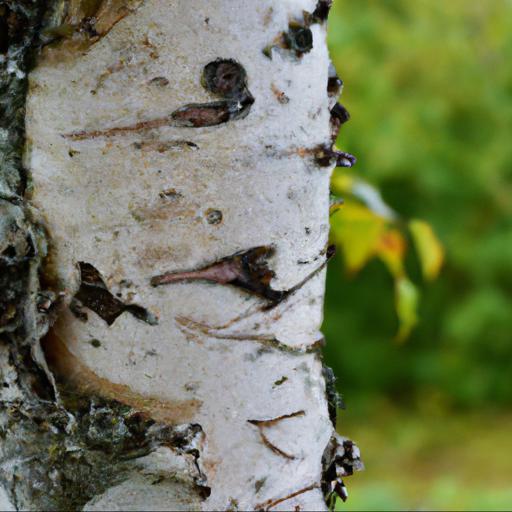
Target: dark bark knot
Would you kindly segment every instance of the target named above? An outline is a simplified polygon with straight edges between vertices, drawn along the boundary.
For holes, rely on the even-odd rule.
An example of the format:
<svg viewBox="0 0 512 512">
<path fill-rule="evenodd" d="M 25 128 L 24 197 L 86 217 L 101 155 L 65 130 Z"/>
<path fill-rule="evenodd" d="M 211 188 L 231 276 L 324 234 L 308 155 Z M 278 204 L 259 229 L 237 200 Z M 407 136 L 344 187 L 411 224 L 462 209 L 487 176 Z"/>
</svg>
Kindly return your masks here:
<svg viewBox="0 0 512 512">
<path fill-rule="evenodd" d="M 340 129 L 342 125 L 350 120 L 350 115 L 346 108 L 342 105 L 340 103 L 336 103 L 330 111 L 331 140 L 334 143 L 336 140 Z"/>
<path fill-rule="evenodd" d="M 272 289 L 270 283 L 275 273 L 268 268 L 268 260 L 274 253 L 274 248 L 267 246 L 259 246 L 246 251 L 238 252 L 199 269 L 195 270 L 179 272 L 170 272 L 151 278 L 152 287 L 182 281 L 203 280 L 224 285 L 228 284 L 242 289 L 248 292 L 266 299 L 272 304 L 280 302 L 283 298 L 286 292 Z"/>
<path fill-rule="evenodd" d="M 332 0 L 319 0 L 315 9 L 312 15 L 314 19 L 320 22 L 327 20 L 329 13 L 330 9 L 332 6 Z"/>
<path fill-rule="evenodd" d="M 210 264 L 195 270 L 186 271 L 170 272 L 155 276 L 151 280 L 151 286 L 157 286 L 185 281 L 201 280 L 224 285 L 231 285 L 262 298 L 268 301 L 264 309 L 270 309 L 276 306 L 298 290 L 321 270 L 325 267 L 329 259 L 334 255 L 335 247 L 330 245 L 325 252 L 325 260 L 319 266 L 293 287 L 287 290 L 276 290 L 270 285 L 275 273 L 268 267 L 269 259 L 274 255 L 275 249 L 270 246 L 258 246 L 253 248 L 233 254 Z"/>
<path fill-rule="evenodd" d="M 83 140 L 100 137 L 110 137 L 160 128 L 166 126 L 197 128 L 215 126 L 234 120 L 241 119 L 247 116 L 255 100 L 248 88 L 246 71 L 242 65 L 232 59 L 218 59 L 209 63 L 204 67 L 201 79 L 201 83 L 204 88 L 221 99 L 206 103 L 193 103 L 187 104 L 164 117 L 142 121 L 129 125 L 89 131 L 79 131 L 62 135 L 70 140 Z M 193 142 L 185 141 L 188 146 L 196 150 L 197 146 Z M 159 150 L 166 147 L 161 144 L 153 147 Z M 138 147 L 143 148 L 144 144 L 140 143 Z"/>
<path fill-rule="evenodd" d="M 275 49 L 285 55 L 294 59 L 300 59 L 305 54 L 310 52 L 313 47 L 313 35 L 309 25 L 311 21 L 306 15 L 303 21 L 293 21 L 289 23 L 288 30 L 279 34 L 274 41 L 263 49 L 263 54 L 272 60 L 272 50 Z"/>
<path fill-rule="evenodd" d="M 335 68 L 331 62 L 327 85 L 327 92 L 329 100 L 331 136 L 330 145 L 321 145 L 316 148 L 314 152 L 316 163 L 321 167 L 329 167 L 334 164 L 338 167 L 351 167 L 355 165 L 357 161 L 356 157 L 348 153 L 340 151 L 333 147 L 335 143 L 342 125 L 350 120 L 350 115 L 347 109 L 337 101 L 342 91 L 343 86 L 343 82 L 338 76 Z"/>
<path fill-rule="evenodd" d="M 88 263 L 79 262 L 79 266 L 81 277 L 81 284 L 79 289 L 73 299 L 70 307 L 75 316 L 83 321 L 87 321 L 88 317 L 83 308 L 88 308 L 106 321 L 109 326 L 113 324 L 118 317 L 124 312 L 128 312 L 138 319 L 143 321 L 151 325 L 156 325 L 158 322 L 157 318 L 146 309 L 141 306 L 134 304 L 127 304 L 112 295 L 105 283 L 98 270 L 92 265 Z"/>
<path fill-rule="evenodd" d="M 217 125 L 228 121 L 242 118 L 246 116 L 255 100 L 247 86 L 247 75 L 242 65 L 231 59 L 218 59 L 207 64 L 202 73 L 201 84 L 205 89 L 223 99 L 215 102 L 199 104 L 188 104 L 173 113 L 172 117 L 179 126 L 200 127 Z"/>
<path fill-rule="evenodd" d="M 340 151 L 326 145 L 320 145 L 314 149 L 314 157 L 317 164 L 321 167 L 328 167 L 334 164 L 338 167 L 351 167 L 355 165 L 357 161 L 356 157 L 349 153 Z"/>
<path fill-rule="evenodd" d="M 272 58 L 272 49 L 284 50 L 292 57 L 299 59 L 305 54 L 310 52 L 313 47 L 313 35 L 310 26 L 316 23 L 322 23 L 326 21 L 332 4 L 332 0 L 319 0 L 313 12 L 304 11 L 301 18 L 290 21 L 288 26 L 288 30 L 279 34 L 274 41 L 263 49 L 263 53 L 267 58 Z"/>
<path fill-rule="evenodd" d="M 313 36 L 311 31 L 308 27 L 297 25 L 299 26 L 295 26 L 291 25 L 287 33 L 285 33 L 285 41 L 288 48 L 296 52 L 298 56 L 309 52 L 313 47 Z"/>
</svg>

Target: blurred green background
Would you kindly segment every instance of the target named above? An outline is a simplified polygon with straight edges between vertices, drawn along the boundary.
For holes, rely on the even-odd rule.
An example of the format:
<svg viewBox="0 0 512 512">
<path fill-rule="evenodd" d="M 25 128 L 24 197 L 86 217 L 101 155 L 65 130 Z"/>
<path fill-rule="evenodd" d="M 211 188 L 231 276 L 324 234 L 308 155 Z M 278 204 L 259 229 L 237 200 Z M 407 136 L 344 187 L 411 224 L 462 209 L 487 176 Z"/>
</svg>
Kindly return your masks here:
<svg viewBox="0 0 512 512">
<path fill-rule="evenodd" d="M 338 431 L 359 442 L 367 470 L 347 480 L 350 496 L 348 503 L 337 505 L 343 510 L 437 509 L 442 510 L 510 510 L 512 506 L 512 6 L 511 0 L 335 0 L 329 19 L 329 42 L 332 59 L 345 84 L 341 101 L 353 116 L 341 129 L 337 145 L 359 157 L 354 172 L 378 188 L 389 205 L 405 218 L 422 218 L 431 224 L 446 249 L 445 263 L 438 280 L 423 284 L 417 257 L 409 250 L 406 262 L 408 274 L 420 287 L 419 324 L 404 345 L 392 341 L 397 328 L 392 279 L 382 263 L 374 259 L 355 275 L 347 275 L 341 253 L 329 267 L 324 331 L 327 339 L 326 359 L 335 372 L 348 409 L 339 415 Z"/>
</svg>

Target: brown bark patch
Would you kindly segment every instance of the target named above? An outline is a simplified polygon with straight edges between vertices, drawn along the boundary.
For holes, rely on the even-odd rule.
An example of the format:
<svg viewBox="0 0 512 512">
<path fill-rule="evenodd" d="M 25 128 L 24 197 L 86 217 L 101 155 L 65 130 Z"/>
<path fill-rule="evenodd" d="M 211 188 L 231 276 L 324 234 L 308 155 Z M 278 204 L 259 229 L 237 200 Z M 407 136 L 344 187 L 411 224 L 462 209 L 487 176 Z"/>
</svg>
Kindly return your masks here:
<svg viewBox="0 0 512 512">
<path fill-rule="evenodd" d="M 114 383 L 107 379 L 99 376 L 76 357 L 68 348 L 53 328 L 42 341 L 42 345 L 48 365 L 63 391 L 63 395 L 73 394 L 96 395 L 121 402 L 139 411 L 158 422 L 169 424 L 179 424 L 191 422 L 197 414 L 202 405 L 201 401 L 196 399 L 184 400 L 164 400 L 151 396 L 143 395 L 134 391 L 127 385 Z"/>
<path fill-rule="evenodd" d="M 142 4 L 144 0 L 70 0 L 66 14 L 61 24 L 48 30 L 46 36 L 53 40 L 44 50 L 44 61 L 50 64 L 55 64 L 75 59 L 82 54 L 112 30 L 114 26 L 134 11 Z"/>
</svg>

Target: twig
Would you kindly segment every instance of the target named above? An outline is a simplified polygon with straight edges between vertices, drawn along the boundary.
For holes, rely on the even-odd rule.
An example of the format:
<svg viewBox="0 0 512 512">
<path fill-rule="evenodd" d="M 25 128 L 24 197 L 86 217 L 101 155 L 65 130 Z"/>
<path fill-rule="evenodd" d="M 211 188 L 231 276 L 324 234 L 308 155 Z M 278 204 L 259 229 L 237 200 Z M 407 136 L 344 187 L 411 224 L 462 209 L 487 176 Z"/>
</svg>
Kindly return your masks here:
<svg viewBox="0 0 512 512">
<path fill-rule="evenodd" d="M 319 484 L 312 484 L 304 488 L 294 492 L 284 497 L 276 499 L 270 499 L 262 503 L 255 506 L 255 510 L 260 510 L 269 511 L 273 507 L 283 502 L 293 498 L 301 494 L 308 492 L 317 488 L 319 488 Z"/>
<path fill-rule="evenodd" d="M 263 429 L 270 427 L 283 420 L 299 416 L 305 416 L 305 410 L 301 410 L 295 412 L 283 415 L 272 419 L 260 420 L 247 420 L 249 423 L 258 427 L 259 433 L 264 445 L 266 446 L 275 453 L 289 460 L 295 460 L 296 457 L 286 452 L 279 448 L 271 442 L 265 434 Z"/>
</svg>

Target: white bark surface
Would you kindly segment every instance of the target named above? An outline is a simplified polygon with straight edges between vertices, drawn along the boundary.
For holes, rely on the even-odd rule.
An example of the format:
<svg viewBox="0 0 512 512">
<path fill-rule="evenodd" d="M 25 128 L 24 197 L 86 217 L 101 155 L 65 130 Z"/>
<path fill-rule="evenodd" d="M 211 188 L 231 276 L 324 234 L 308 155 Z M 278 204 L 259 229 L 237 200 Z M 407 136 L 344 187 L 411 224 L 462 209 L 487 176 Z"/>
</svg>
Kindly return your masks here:
<svg viewBox="0 0 512 512">
<path fill-rule="evenodd" d="M 51 238 L 52 271 L 63 295 L 63 306 L 52 335 L 66 345 L 74 380 L 85 387 L 100 388 L 109 396 L 147 410 L 160 422 L 201 424 L 204 434 L 199 460 L 212 495 L 200 505 L 206 510 L 270 508 L 274 510 L 322 510 L 326 507 L 320 487 L 322 454 L 334 430 L 328 416 L 322 367 L 318 354 L 307 352 L 320 338 L 325 274 L 321 271 L 274 309 L 261 310 L 266 301 L 235 287 L 201 281 L 173 283 L 155 288 L 150 285 L 151 277 L 168 272 L 198 269 L 237 252 L 257 246 L 274 246 L 275 252 L 268 265 L 276 273 L 271 285 L 274 290 L 289 290 L 324 263 L 328 232 L 328 194 L 330 167 L 317 167 L 309 151 L 329 140 L 329 110 L 326 90 L 328 63 L 324 24 L 312 24 L 313 49 L 299 58 L 274 50 L 270 60 L 261 52 L 294 20 L 315 9 L 315 0 L 145 0 L 88 49 L 63 51 L 46 48 L 29 82 L 26 164 L 32 175 L 32 203 L 41 213 Z M 78 138 L 71 134 L 106 130 L 164 117 L 187 104 L 218 100 L 199 83 L 204 65 L 219 58 L 234 59 L 246 69 L 248 87 L 255 101 L 246 117 L 215 126 L 199 128 L 166 126 Z M 85 323 L 76 318 L 67 307 L 80 285 L 79 261 L 92 264 L 101 274 L 110 291 L 125 302 L 141 305 L 158 318 L 158 325 L 151 325 L 124 311 L 111 326 L 90 310 Z M 152 486 L 143 472 L 175 471 L 176 464 L 162 456 L 152 469 L 134 473 L 133 478 L 92 500 L 88 509 L 173 508 L 173 485 Z M 301 413 L 261 428 L 247 420 L 266 420 L 295 413 Z M 222 212 L 222 222 L 212 225 L 206 218 L 210 208 Z M 220 327 L 245 314 L 245 318 L 219 329 L 198 328 L 194 322 Z M 283 91 L 290 101 L 279 102 L 275 90 Z M 260 431 L 282 454 L 266 445 Z M 273 506 L 274 502 L 305 489 L 300 493 Z M 161 192 L 174 188 L 171 198 Z"/>
</svg>

